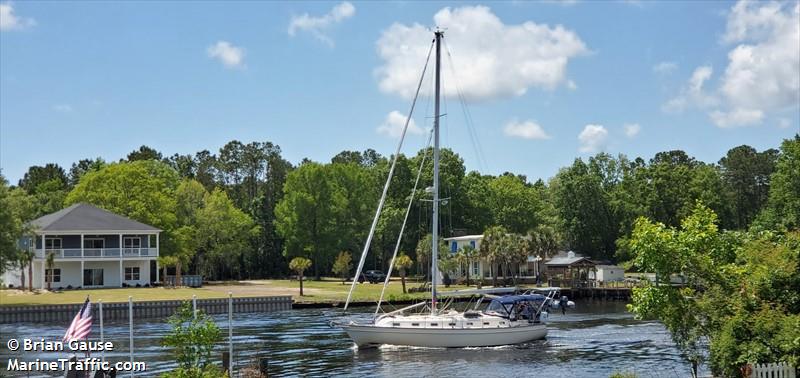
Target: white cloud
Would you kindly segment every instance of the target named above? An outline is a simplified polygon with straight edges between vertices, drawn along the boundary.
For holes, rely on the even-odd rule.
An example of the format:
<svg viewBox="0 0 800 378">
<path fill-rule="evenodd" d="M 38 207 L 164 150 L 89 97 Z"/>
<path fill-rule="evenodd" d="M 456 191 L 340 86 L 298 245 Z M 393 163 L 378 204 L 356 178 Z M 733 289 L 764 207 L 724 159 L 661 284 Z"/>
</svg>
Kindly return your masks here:
<svg viewBox="0 0 800 378">
<path fill-rule="evenodd" d="M 31 18 L 20 17 L 15 14 L 12 2 L 0 3 L 0 31 L 20 30 L 36 25 L 36 21 Z"/>
<path fill-rule="evenodd" d="M 453 9 L 444 7 L 434 15 L 433 24 L 446 29 L 445 44 L 452 54 L 454 67 L 450 68 L 450 60 L 444 55 L 444 73 L 449 74 L 455 71 L 455 79 L 451 79 L 451 85 L 445 86 L 445 95 L 454 96 L 457 84 L 467 101 L 487 100 L 502 97 L 523 95 L 529 88 L 536 87 L 552 90 L 560 85 L 569 85 L 566 76 L 567 64 L 571 58 L 588 53 L 588 49 L 576 33 L 559 25 L 551 26 L 530 21 L 515 25 L 504 24 L 487 6 L 465 6 Z M 377 43 L 378 53 L 384 64 L 376 70 L 381 91 L 409 98 L 413 97 L 432 34 L 426 25 L 417 24 L 409 25 L 395 23 L 383 32 Z M 423 90 L 430 92 L 426 85 Z"/>
<path fill-rule="evenodd" d="M 355 7 L 349 2 L 343 2 L 333 7 L 327 14 L 317 17 L 311 16 L 307 13 L 299 16 L 293 16 L 290 21 L 288 32 L 289 36 L 294 36 L 299 31 L 306 31 L 310 33 L 316 38 L 331 47 L 334 47 L 334 40 L 327 35 L 327 30 L 333 25 L 339 23 L 348 18 L 352 17 L 355 13 Z"/>
<path fill-rule="evenodd" d="M 718 98 L 704 89 L 705 82 L 709 80 L 713 74 L 713 70 L 711 66 L 701 66 L 696 68 L 688 82 L 679 95 L 671 99 L 661 107 L 663 111 L 670 112 L 674 112 L 679 113 L 691 107 L 704 109 L 718 105 Z"/>
<path fill-rule="evenodd" d="M 216 44 L 212 45 L 207 48 L 207 53 L 210 58 L 217 59 L 227 67 L 232 68 L 243 67 L 244 63 L 244 58 L 245 52 L 243 48 L 235 46 L 226 41 L 218 41 Z"/>
<path fill-rule="evenodd" d="M 605 145 L 608 136 L 608 132 L 604 126 L 593 124 L 587 124 L 578 136 L 578 139 L 580 143 L 579 152 L 590 153 L 597 152 L 603 149 Z"/>
<path fill-rule="evenodd" d="M 625 134 L 628 138 L 632 138 L 639 134 L 641 130 L 641 126 L 637 123 L 633 123 L 631 124 L 627 124 L 623 125 Z"/>
<path fill-rule="evenodd" d="M 385 119 L 383 124 L 377 127 L 376 131 L 380 134 L 396 138 L 401 136 L 407 117 L 398 111 L 395 110 L 389 113 Z M 412 134 L 423 134 L 424 132 L 421 128 L 416 125 L 413 119 L 409 119 L 409 121 L 407 133 Z"/>
<path fill-rule="evenodd" d="M 551 138 L 537 122 L 529 120 L 523 122 L 519 122 L 516 120 L 511 120 L 504 128 L 504 135 L 512 137 L 517 137 L 525 139 L 539 140 Z"/>
<path fill-rule="evenodd" d="M 691 79 L 689 89 L 684 89 L 681 94 L 663 105 L 664 111 L 681 111 L 690 106 L 709 111 L 708 116 L 720 128 L 761 124 L 769 112 L 800 109 L 800 75 L 798 69 L 800 62 L 800 2 L 754 2 L 741 0 L 732 7 L 728 15 L 726 29 L 721 41 L 727 44 L 738 44 L 728 52 L 728 63 L 716 90 L 709 92 L 703 91 L 703 83 L 711 74 L 699 78 L 699 84 L 696 91 L 694 84 L 696 76 Z"/>
<path fill-rule="evenodd" d="M 68 113 L 73 111 L 73 107 L 71 105 L 67 104 L 56 104 L 58 105 L 54 105 L 52 109 L 55 111 L 64 113 Z"/>
<path fill-rule="evenodd" d="M 740 44 L 728 53 L 729 63 L 722 79 L 721 92 L 733 108 L 767 110 L 798 106 L 800 102 L 800 74 L 798 70 L 800 63 L 800 3 L 795 1 L 793 9 L 788 8 L 789 3 L 755 3 L 740 1 L 733 8 L 728 17 L 727 30 L 722 40 L 729 42 L 752 42 Z"/>
<path fill-rule="evenodd" d="M 717 110 L 710 112 L 709 116 L 715 125 L 721 128 L 727 128 L 731 127 L 752 125 L 761 123 L 764 117 L 764 113 L 760 110 L 754 109 L 745 109 L 737 108 L 729 112 L 725 112 Z"/>
<path fill-rule="evenodd" d="M 653 66 L 653 71 L 658 74 L 666 75 L 671 73 L 675 71 L 678 67 L 676 63 L 675 62 L 667 61 L 663 61 Z"/>
</svg>

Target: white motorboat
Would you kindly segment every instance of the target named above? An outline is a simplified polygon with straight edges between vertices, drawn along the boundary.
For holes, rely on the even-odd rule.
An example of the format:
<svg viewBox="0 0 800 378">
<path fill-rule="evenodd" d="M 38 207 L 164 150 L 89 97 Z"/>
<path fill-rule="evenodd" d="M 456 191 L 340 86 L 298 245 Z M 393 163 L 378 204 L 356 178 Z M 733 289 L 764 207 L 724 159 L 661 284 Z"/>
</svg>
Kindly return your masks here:
<svg viewBox="0 0 800 378">
<path fill-rule="evenodd" d="M 409 201 L 404 221 L 400 231 L 375 315 L 371 322 L 334 322 L 334 326 L 340 326 L 359 347 L 387 344 L 406 346 L 433 347 L 478 347 L 516 344 L 544 338 L 547 334 L 546 320 L 547 316 L 545 309 L 559 305 L 558 288 L 532 294 L 498 296 L 487 293 L 504 289 L 492 289 L 479 293 L 485 295 L 478 300 L 473 309 L 461 312 L 448 308 L 447 304 L 439 308 L 437 288 L 439 271 L 437 263 L 438 255 L 438 242 L 431 243 L 431 300 L 379 315 L 380 306 L 400 245 L 408 216 L 427 155 L 424 154 Z M 433 128 L 431 137 L 433 141 L 433 187 L 426 191 L 432 194 L 432 240 L 438 240 L 439 194 L 439 140 L 441 47 L 444 31 L 436 30 L 428 56 L 428 60 L 435 47 L 435 75 Z M 360 275 L 377 225 L 403 141 L 428 64 L 426 60 L 412 105 L 396 151 L 370 231 L 368 235 L 344 309 L 348 307 L 357 279 Z M 482 311 L 480 306 L 487 297 L 490 301 Z M 467 293 L 446 293 L 451 295 L 474 294 L 479 292 L 471 291 Z"/>
</svg>

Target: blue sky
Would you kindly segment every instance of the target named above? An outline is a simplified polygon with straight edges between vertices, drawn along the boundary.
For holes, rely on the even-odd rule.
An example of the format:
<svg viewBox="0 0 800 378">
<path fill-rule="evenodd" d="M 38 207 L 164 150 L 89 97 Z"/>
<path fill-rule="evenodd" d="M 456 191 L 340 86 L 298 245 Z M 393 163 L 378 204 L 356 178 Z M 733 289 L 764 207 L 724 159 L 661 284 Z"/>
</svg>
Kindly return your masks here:
<svg viewBox="0 0 800 378">
<path fill-rule="evenodd" d="M 577 1 L 458 3 L 420 2 L 40 2 L 0 2 L 0 168 L 14 184 L 30 166 L 54 162 L 66 168 L 79 159 L 99 156 L 114 162 L 144 143 L 167 154 L 215 151 L 227 141 L 271 141 L 281 146 L 284 156 L 295 164 L 305 157 L 324 162 L 340 151 L 373 148 L 388 156 L 395 149 L 397 128 L 410 105 L 407 95 L 421 68 L 431 38 L 425 27 L 444 26 L 454 68 L 445 58 L 446 116 L 443 121 L 442 144 L 459 152 L 469 168 L 493 174 L 509 171 L 546 180 L 574 159 L 603 151 L 650 158 L 659 150 L 682 149 L 701 160 L 715 163 L 728 149 L 744 143 L 765 150 L 800 131 L 800 10 L 798 2 L 723 2 Z M 403 152 L 414 153 L 425 141 L 422 129 L 430 127 L 430 99 L 421 102 Z M 459 100 L 452 93 L 456 82 L 466 97 L 479 147 L 473 147 Z"/>
</svg>

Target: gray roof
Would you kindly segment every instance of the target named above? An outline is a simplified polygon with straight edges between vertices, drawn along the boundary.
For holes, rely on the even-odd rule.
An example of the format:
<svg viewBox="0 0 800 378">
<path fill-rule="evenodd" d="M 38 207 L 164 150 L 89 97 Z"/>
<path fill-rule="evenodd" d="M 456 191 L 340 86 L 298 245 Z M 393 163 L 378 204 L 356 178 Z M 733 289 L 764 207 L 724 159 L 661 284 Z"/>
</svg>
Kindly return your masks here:
<svg viewBox="0 0 800 378">
<path fill-rule="evenodd" d="M 585 260 L 591 262 L 588 258 L 577 254 L 571 251 L 570 251 L 566 253 L 561 253 L 555 256 L 546 262 L 545 261 L 545 265 L 571 265 L 580 261 Z"/>
<path fill-rule="evenodd" d="M 32 221 L 31 223 L 35 228 L 35 232 L 52 232 L 59 231 L 64 232 L 87 231 L 130 231 L 157 232 L 162 230 L 130 219 L 86 203 L 78 203 L 54 213 L 46 215 Z"/>
</svg>

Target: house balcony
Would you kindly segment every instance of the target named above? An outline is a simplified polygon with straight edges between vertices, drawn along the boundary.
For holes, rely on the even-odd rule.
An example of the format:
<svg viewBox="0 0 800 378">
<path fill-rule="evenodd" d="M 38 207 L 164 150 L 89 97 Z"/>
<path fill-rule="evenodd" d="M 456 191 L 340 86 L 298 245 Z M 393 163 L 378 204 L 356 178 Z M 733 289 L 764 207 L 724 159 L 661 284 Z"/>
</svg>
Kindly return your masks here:
<svg viewBox="0 0 800 378">
<path fill-rule="evenodd" d="M 109 259 L 132 258 L 155 258 L 159 256 L 158 248 L 83 248 L 85 249 L 78 248 L 76 249 L 49 249 L 45 250 L 39 249 L 35 249 L 35 259 L 45 259 L 48 253 L 53 253 L 55 258 L 60 260 L 79 259 Z"/>
</svg>

